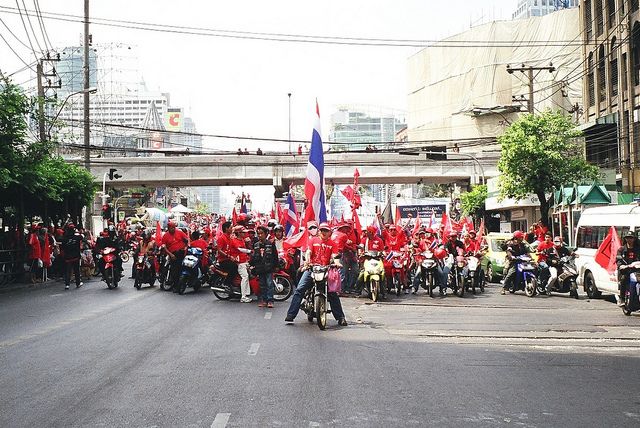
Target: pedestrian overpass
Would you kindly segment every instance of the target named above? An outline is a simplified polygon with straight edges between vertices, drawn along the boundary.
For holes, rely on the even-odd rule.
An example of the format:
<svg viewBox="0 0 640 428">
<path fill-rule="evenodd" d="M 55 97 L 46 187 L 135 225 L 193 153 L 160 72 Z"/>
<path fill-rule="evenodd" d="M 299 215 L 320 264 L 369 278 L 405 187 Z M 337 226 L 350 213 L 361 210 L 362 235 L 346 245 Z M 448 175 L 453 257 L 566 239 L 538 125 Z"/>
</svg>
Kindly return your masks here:
<svg viewBox="0 0 640 428">
<path fill-rule="evenodd" d="M 305 178 L 308 155 L 283 154 L 262 155 L 205 155 L 99 158 L 91 160 L 91 172 L 100 184 L 113 167 L 122 178 L 108 182 L 110 187 L 166 187 L 272 185 L 280 190 L 286 190 L 290 184 L 302 184 Z M 363 184 L 410 184 L 423 183 L 428 184 L 457 183 L 462 184 L 477 183 L 497 175 L 497 158 L 476 158 L 463 154 L 447 154 L 447 159 L 439 160 L 428 159 L 426 154 L 416 152 L 412 155 L 397 153 L 377 153 L 329 152 L 324 155 L 326 183 L 343 184 L 352 183 L 355 169 L 360 173 L 359 182 Z"/>
</svg>

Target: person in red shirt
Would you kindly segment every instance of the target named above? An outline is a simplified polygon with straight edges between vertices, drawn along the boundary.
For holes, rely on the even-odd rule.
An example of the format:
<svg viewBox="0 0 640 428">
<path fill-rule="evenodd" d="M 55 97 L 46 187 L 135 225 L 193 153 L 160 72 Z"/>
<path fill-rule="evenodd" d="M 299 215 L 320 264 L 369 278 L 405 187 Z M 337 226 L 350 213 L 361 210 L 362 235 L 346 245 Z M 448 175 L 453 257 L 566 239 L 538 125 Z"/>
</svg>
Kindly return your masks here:
<svg viewBox="0 0 640 428">
<path fill-rule="evenodd" d="M 241 278 L 241 292 L 242 296 L 240 300 L 241 303 L 251 303 L 250 292 L 248 263 L 250 258 L 248 252 L 252 252 L 247 246 L 247 234 L 248 230 L 243 226 L 236 226 L 232 229 L 234 233 L 231 238 L 230 249 L 230 254 L 233 259 L 237 259 L 237 265 L 238 273 Z"/>
<path fill-rule="evenodd" d="M 177 226 L 175 222 L 170 221 L 168 224 L 168 229 L 162 238 L 162 246 L 167 253 L 171 261 L 168 281 L 173 282 L 173 292 L 178 292 L 177 281 L 176 281 L 180 267 L 184 258 L 186 248 L 188 243 L 188 239 L 187 235 L 176 227 Z"/>
<path fill-rule="evenodd" d="M 366 236 L 363 241 L 364 251 L 384 251 L 384 242 L 380 237 L 376 235 L 377 229 L 373 226 L 368 226 L 366 230 Z"/>
<path fill-rule="evenodd" d="M 292 299 L 285 321 L 289 324 L 293 322 L 299 311 L 302 300 L 307 290 L 313 286 L 313 282 L 310 271 L 308 268 L 313 265 L 317 265 L 328 266 L 332 261 L 339 267 L 341 267 L 339 260 L 336 259 L 338 252 L 334 244 L 331 239 L 331 228 L 325 221 L 319 225 L 320 235 L 309 238 L 304 267 L 306 268 L 301 277 Z M 346 326 L 347 322 L 341 304 L 340 299 L 337 293 L 328 293 L 327 298 L 331 306 L 331 311 L 340 326 Z"/>
<path fill-rule="evenodd" d="M 467 234 L 464 237 L 463 243 L 465 248 L 464 250 L 465 254 L 469 254 L 469 253 L 473 254 L 477 253 L 480 249 L 480 243 L 476 239 L 476 231 L 472 231 Z"/>
<path fill-rule="evenodd" d="M 202 271 L 205 272 L 209 265 L 208 243 L 202 237 L 201 233 L 197 230 L 191 233 L 191 240 L 190 247 L 197 248 L 201 249 L 203 253 L 202 256 L 201 263 Z"/>
<path fill-rule="evenodd" d="M 234 258 L 231 248 L 232 239 L 231 235 L 232 231 L 232 224 L 229 220 L 222 224 L 222 234 L 219 234 L 217 238 L 217 261 L 221 269 L 228 274 L 225 280 L 225 284 L 229 286 L 231 285 L 235 276 L 238 272 L 238 266 L 237 268 L 238 259 Z"/>
</svg>

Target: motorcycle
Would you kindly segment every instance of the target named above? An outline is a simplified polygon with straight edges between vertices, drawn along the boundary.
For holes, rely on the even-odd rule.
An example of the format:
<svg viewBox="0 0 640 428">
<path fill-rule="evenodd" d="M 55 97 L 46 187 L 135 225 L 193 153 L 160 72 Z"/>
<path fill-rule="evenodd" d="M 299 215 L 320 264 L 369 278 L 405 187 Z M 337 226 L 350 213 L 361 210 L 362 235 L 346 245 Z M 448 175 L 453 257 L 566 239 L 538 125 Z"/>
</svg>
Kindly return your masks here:
<svg viewBox="0 0 640 428">
<path fill-rule="evenodd" d="M 113 289 L 118 287 L 118 283 L 121 278 L 121 270 L 118 266 L 117 260 L 119 256 L 115 248 L 111 247 L 105 247 L 99 254 L 99 264 L 102 275 L 102 280 L 105 281 L 109 289 Z"/>
<path fill-rule="evenodd" d="M 223 270 L 218 263 L 210 268 L 210 279 L 211 289 L 216 297 L 220 300 L 229 300 L 233 298 L 242 298 L 241 287 L 241 278 L 239 274 L 234 277 L 231 286 L 226 285 L 225 282 L 229 274 Z M 290 275 L 284 268 L 285 263 L 280 263 L 278 271 L 274 273 L 273 277 L 274 287 L 274 301 L 286 301 L 293 293 L 294 289 Z M 250 290 L 255 296 L 260 296 L 260 287 L 258 277 L 250 272 L 249 277 Z"/>
<path fill-rule="evenodd" d="M 463 297 L 465 290 L 465 282 L 464 271 L 467 264 L 467 261 L 465 257 L 461 255 L 456 256 L 450 255 L 447 263 L 451 265 L 449 273 L 448 281 L 448 285 L 458 297 Z"/>
<path fill-rule="evenodd" d="M 560 258 L 556 267 L 558 271 L 558 277 L 550 289 L 552 292 L 563 293 L 568 293 L 577 300 L 579 297 L 577 289 L 577 283 L 578 271 L 575 264 L 576 255 L 569 255 Z M 537 291 L 540 295 L 546 293 L 546 281 L 538 281 L 537 287 Z"/>
<path fill-rule="evenodd" d="M 152 288 L 155 284 L 156 279 L 155 254 L 148 253 L 144 255 L 138 254 L 135 259 L 135 267 L 134 287 L 139 290 L 144 283 L 148 283 Z"/>
<path fill-rule="evenodd" d="M 309 322 L 313 322 L 314 317 L 320 330 L 326 330 L 327 314 L 331 312 L 327 307 L 328 281 L 328 273 L 331 266 L 312 265 L 311 270 L 311 277 L 314 285 L 306 291 L 300 308 L 307 314 L 307 318 Z"/>
<path fill-rule="evenodd" d="M 170 263 L 171 261 L 169 257 L 163 250 L 158 256 L 158 267 L 159 265 L 157 276 L 160 286 L 163 291 L 170 291 L 172 288 L 173 279 L 169 279 L 170 267 L 171 267 Z"/>
<path fill-rule="evenodd" d="M 640 310 L 640 282 L 638 279 L 637 271 L 640 270 L 640 262 L 636 261 L 628 265 L 623 265 L 628 269 L 634 270 L 629 275 L 629 280 L 624 291 L 624 299 L 622 303 L 622 310 L 625 315 L 629 316 L 634 312 Z"/>
<path fill-rule="evenodd" d="M 468 254 L 467 261 L 467 267 L 465 280 L 466 282 L 466 286 L 467 292 L 470 287 L 473 294 L 476 294 L 476 285 L 483 293 L 485 286 L 484 282 L 485 280 L 484 275 L 480 275 L 480 258 L 481 256 L 476 253 Z"/>
<path fill-rule="evenodd" d="M 427 250 L 416 256 L 417 267 L 416 270 L 416 275 L 419 275 L 421 286 L 428 291 L 430 297 L 434 297 L 434 291 L 436 284 L 438 262 L 431 250 Z"/>
<path fill-rule="evenodd" d="M 512 294 L 519 290 L 523 290 L 528 297 L 533 297 L 537 292 L 537 266 L 531 257 L 531 256 L 525 254 L 515 257 L 514 262 L 516 265 L 516 273 L 513 285 L 510 290 Z"/>
<path fill-rule="evenodd" d="M 391 292 L 395 291 L 396 296 L 400 296 L 404 287 L 405 276 L 405 272 L 407 260 L 402 252 L 393 252 L 390 254 L 391 276 L 391 282 L 390 287 L 388 291 Z"/>
<path fill-rule="evenodd" d="M 203 279 L 203 273 L 201 269 L 201 262 L 203 255 L 203 250 L 195 247 L 187 247 L 186 254 L 182 262 L 182 267 L 177 281 L 178 294 L 183 295 L 187 287 L 192 287 L 195 293 L 200 289 Z"/>
<path fill-rule="evenodd" d="M 372 301 L 376 302 L 379 300 L 382 289 L 381 283 L 383 285 L 385 277 L 384 266 L 382 260 L 382 253 L 378 251 L 369 251 L 364 254 L 364 259 L 363 266 L 364 276 L 363 278 L 365 286 Z"/>
</svg>

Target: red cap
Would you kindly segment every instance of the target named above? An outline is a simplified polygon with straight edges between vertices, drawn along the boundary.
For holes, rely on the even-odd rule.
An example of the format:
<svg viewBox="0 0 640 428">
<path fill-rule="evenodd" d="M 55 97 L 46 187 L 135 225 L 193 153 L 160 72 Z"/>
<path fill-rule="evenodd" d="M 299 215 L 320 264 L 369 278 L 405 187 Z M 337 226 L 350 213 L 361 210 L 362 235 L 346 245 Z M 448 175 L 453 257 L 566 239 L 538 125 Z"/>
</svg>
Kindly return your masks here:
<svg viewBox="0 0 640 428">
<path fill-rule="evenodd" d="M 525 233 L 519 230 L 518 230 L 513 233 L 513 238 L 518 239 L 524 239 L 525 237 Z"/>
<path fill-rule="evenodd" d="M 324 229 L 328 230 L 332 230 L 327 222 L 322 222 L 321 224 L 320 222 L 319 228 L 320 230 Z"/>
</svg>

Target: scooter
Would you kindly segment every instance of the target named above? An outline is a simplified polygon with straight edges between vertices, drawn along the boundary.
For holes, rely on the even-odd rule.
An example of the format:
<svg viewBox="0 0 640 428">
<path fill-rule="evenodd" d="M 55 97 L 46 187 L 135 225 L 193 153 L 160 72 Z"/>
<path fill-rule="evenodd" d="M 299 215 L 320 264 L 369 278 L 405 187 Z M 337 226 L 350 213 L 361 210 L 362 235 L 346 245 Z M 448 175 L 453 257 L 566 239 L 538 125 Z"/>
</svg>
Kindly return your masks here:
<svg viewBox="0 0 640 428">
<path fill-rule="evenodd" d="M 640 283 L 637 270 L 640 270 L 640 260 L 627 265 L 623 265 L 618 269 L 629 269 L 633 270 L 629 275 L 629 281 L 626 285 L 624 293 L 624 298 L 622 308 L 623 312 L 626 316 L 630 316 L 632 313 L 640 310 Z"/>
<path fill-rule="evenodd" d="M 197 292 L 201 287 L 203 279 L 203 273 L 200 268 L 203 255 L 202 249 L 194 247 L 187 247 L 186 254 L 182 262 L 181 270 L 177 282 L 178 293 L 182 296 L 185 292 L 187 287 L 193 288 L 194 292 Z"/>
<path fill-rule="evenodd" d="M 142 286 L 142 284 L 148 283 L 152 288 L 155 284 L 156 279 L 155 254 L 148 253 L 144 255 L 137 254 L 135 258 L 135 270 L 134 287 L 139 290 Z"/>
<path fill-rule="evenodd" d="M 232 281 L 231 287 L 225 283 L 228 276 L 227 272 L 223 270 L 219 264 L 216 264 L 210 268 L 210 279 L 211 289 L 216 297 L 220 300 L 238 299 L 242 297 L 241 288 L 241 278 L 239 274 L 236 274 Z M 292 294 L 294 290 L 289 273 L 281 268 L 273 274 L 274 290 L 274 301 L 286 301 Z M 260 287 L 258 277 L 249 272 L 249 282 L 251 293 L 259 297 L 260 293 Z M 278 266 L 285 266 L 281 262 Z"/>
<path fill-rule="evenodd" d="M 453 291 L 456 296 L 460 297 L 464 297 L 465 287 L 465 282 L 464 271 L 467 264 L 467 261 L 465 257 L 461 255 L 457 255 L 454 259 L 452 254 L 450 257 L 449 263 L 451 263 L 451 266 L 448 280 L 449 286 Z"/>
<path fill-rule="evenodd" d="M 118 287 L 118 283 L 121 278 L 121 269 L 118 265 L 117 260 L 119 256 L 115 248 L 111 247 L 105 247 L 99 254 L 99 264 L 102 275 L 102 280 L 106 282 L 108 288 L 113 289 Z"/>
<path fill-rule="evenodd" d="M 550 291 L 560 293 L 568 293 L 577 300 L 579 297 L 577 289 L 577 282 L 578 272 L 575 263 L 576 255 L 569 255 L 560 258 L 557 264 L 558 276 L 552 285 Z M 537 289 L 538 293 L 542 294 L 546 293 L 546 281 L 538 281 Z"/>
<path fill-rule="evenodd" d="M 396 296 L 400 296 L 404 287 L 407 259 L 402 252 L 394 252 L 390 254 L 391 276 L 391 286 L 388 292 L 395 292 Z"/>
<path fill-rule="evenodd" d="M 364 274 L 363 281 L 364 279 L 364 284 L 372 301 L 376 302 L 380 299 L 380 295 L 382 291 L 382 285 L 385 281 L 385 271 L 382 259 L 382 253 L 378 251 L 369 251 L 364 254 L 363 270 Z"/>
<path fill-rule="evenodd" d="M 434 297 L 434 291 L 436 284 L 438 262 L 432 251 L 428 250 L 416 256 L 417 267 L 416 270 L 416 275 L 418 275 L 420 285 L 428 291 L 430 297 Z M 417 292 L 417 289 L 413 290 Z"/>
<path fill-rule="evenodd" d="M 476 285 L 483 293 L 485 286 L 484 282 L 485 280 L 484 275 L 480 275 L 480 257 L 477 253 L 473 253 L 468 255 L 466 260 L 467 262 L 467 266 L 465 279 L 466 283 L 466 289 L 469 290 L 469 287 L 474 294 L 476 294 Z"/>
<path fill-rule="evenodd" d="M 510 290 L 512 294 L 519 290 L 523 290 L 528 297 L 534 297 L 537 293 L 537 284 L 538 282 L 536 273 L 537 271 L 537 266 L 531 257 L 532 256 L 526 255 L 521 255 L 514 258 L 514 263 L 516 263 L 516 274 L 513 285 Z"/>
</svg>

